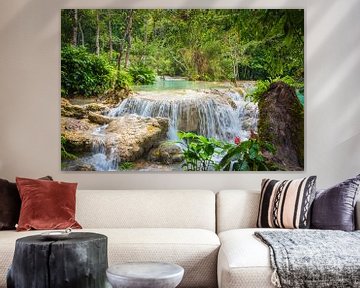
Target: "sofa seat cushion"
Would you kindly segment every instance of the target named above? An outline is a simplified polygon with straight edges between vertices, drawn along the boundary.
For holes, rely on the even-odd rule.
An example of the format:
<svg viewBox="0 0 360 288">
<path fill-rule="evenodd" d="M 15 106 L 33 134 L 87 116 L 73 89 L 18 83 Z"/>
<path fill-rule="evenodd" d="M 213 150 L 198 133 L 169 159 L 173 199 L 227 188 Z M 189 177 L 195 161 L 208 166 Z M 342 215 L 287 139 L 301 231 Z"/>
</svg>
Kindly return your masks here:
<svg viewBox="0 0 360 288">
<path fill-rule="evenodd" d="M 108 237 L 108 255 L 109 265 L 113 265 L 117 263 L 143 261 L 159 261 L 175 263 L 183 267 L 185 270 L 184 278 L 179 287 L 216 287 L 216 268 L 218 252 L 220 241 L 216 234 L 212 231 L 200 229 L 158 228 L 115 229 L 87 229 L 77 230 L 80 232 L 91 232 L 103 234 Z M 17 238 L 38 234 L 45 231 L 28 231 L 24 232 L 6 231 L 0 231 L 0 261 L 0 288 L 6 287 L 6 276 L 7 270 L 11 263 Z"/>
<path fill-rule="evenodd" d="M 135 229 L 115 229 L 97 230 L 109 237 L 109 247 L 108 251 L 109 265 L 125 262 L 150 261 L 158 261 L 175 263 L 183 267 L 185 271 L 183 279 L 179 287 L 216 287 L 216 270 L 218 251 L 220 244 L 218 237 L 214 232 L 208 230 L 198 229 L 158 228 L 139 228 Z"/>
<path fill-rule="evenodd" d="M 250 228 L 248 229 L 237 229 L 221 232 L 219 235 L 221 246 L 218 259 L 218 278 L 219 288 L 256 287 L 271 288 L 275 287 L 271 283 L 271 278 L 272 270 L 270 266 L 270 257 L 269 248 L 262 242 L 254 236 L 254 231 L 271 230 L 275 229 L 255 228 Z"/>
</svg>

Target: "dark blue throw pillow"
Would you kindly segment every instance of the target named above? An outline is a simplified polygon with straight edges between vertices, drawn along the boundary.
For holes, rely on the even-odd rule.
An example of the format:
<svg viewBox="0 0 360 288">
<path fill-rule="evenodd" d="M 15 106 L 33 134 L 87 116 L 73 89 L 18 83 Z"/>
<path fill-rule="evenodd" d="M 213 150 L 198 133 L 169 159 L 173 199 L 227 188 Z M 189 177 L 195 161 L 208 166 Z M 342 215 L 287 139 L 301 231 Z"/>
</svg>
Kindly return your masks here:
<svg viewBox="0 0 360 288">
<path fill-rule="evenodd" d="M 355 206 L 360 184 L 360 174 L 354 178 L 348 179 L 334 186 L 327 189 L 317 191 L 312 207 L 311 222 L 311 228 L 318 229 L 353 231 L 355 228 Z"/>
</svg>

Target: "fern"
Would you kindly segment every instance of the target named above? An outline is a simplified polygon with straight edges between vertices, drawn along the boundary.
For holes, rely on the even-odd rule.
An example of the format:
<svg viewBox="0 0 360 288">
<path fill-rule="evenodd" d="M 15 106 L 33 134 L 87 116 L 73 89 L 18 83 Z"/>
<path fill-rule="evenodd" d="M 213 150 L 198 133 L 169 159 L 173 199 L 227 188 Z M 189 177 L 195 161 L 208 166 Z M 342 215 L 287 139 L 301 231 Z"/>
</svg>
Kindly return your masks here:
<svg viewBox="0 0 360 288">
<path fill-rule="evenodd" d="M 295 89 L 303 89 L 305 83 L 296 81 L 295 79 L 290 76 L 285 76 L 283 77 L 277 77 L 273 79 L 261 80 L 257 81 L 254 89 L 248 93 L 245 97 L 248 100 L 255 103 L 258 103 L 263 94 L 269 89 L 272 83 L 279 82 L 283 82 L 291 87 Z"/>
</svg>

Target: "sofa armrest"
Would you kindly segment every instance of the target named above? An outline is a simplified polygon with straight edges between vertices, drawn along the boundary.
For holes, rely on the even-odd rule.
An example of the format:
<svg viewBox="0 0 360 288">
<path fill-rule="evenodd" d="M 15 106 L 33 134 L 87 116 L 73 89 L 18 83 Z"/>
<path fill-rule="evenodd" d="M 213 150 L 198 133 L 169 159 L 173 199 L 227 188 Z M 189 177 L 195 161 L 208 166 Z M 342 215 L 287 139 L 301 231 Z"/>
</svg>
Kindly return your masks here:
<svg viewBox="0 0 360 288">
<path fill-rule="evenodd" d="M 360 230 L 360 199 L 358 199 L 356 203 L 355 212 L 355 222 L 356 222 L 355 224 L 356 230 Z"/>
<path fill-rule="evenodd" d="M 258 212 L 260 197 L 260 191 L 238 190 L 223 190 L 216 193 L 217 217 L 217 233 L 229 230 L 235 229 L 248 228 L 252 228 L 256 227 L 256 224 Z"/>
</svg>

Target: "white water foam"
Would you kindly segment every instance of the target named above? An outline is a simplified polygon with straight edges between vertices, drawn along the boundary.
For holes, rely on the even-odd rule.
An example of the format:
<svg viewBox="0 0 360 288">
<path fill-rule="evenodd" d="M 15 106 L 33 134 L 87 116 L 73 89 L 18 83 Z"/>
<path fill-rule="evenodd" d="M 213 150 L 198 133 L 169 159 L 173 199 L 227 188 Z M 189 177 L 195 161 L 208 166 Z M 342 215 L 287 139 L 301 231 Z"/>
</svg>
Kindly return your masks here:
<svg viewBox="0 0 360 288">
<path fill-rule="evenodd" d="M 120 160 L 117 151 L 118 153 L 117 147 L 114 145 L 107 148 L 106 141 L 106 135 L 105 130 L 108 125 L 104 125 L 97 128 L 93 132 L 94 138 L 92 144 L 92 155 L 84 159 L 84 162 L 91 165 L 98 171 L 117 171 Z"/>
<path fill-rule="evenodd" d="M 186 90 L 177 91 L 145 92 L 126 99 L 118 106 L 109 112 L 109 117 L 119 117 L 128 114 L 135 114 L 146 117 L 161 117 L 168 118 L 170 122 L 168 134 L 168 138 L 172 140 L 177 139 L 176 131 L 191 131 L 209 138 L 212 137 L 224 141 L 232 142 L 236 136 L 245 139 L 249 137 L 250 130 L 256 131 L 257 117 L 257 107 L 244 100 L 243 96 L 236 92 L 230 90 L 223 94 L 200 91 Z M 245 116 L 252 112 L 252 117 L 246 117 L 247 121 L 251 118 L 253 123 L 247 123 L 245 128 L 243 121 Z"/>
</svg>

